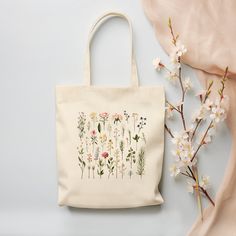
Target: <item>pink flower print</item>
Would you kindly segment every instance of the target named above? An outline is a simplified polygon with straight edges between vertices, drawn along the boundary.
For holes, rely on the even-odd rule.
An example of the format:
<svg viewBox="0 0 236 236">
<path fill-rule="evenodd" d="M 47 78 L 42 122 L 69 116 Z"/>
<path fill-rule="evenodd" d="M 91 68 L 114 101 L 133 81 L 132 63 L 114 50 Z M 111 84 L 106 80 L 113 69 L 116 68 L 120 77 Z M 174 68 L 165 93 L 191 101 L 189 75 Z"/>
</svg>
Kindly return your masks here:
<svg viewBox="0 0 236 236">
<path fill-rule="evenodd" d="M 88 162 L 92 162 L 93 158 L 92 160 L 92 154 L 88 154 L 87 157 Z"/>
<path fill-rule="evenodd" d="M 97 145 L 97 140 L 96 131 L 94 130 L 91 131 L 91 136 L 92 150 L 94 153 L 94 149 L 96 143 Z"/>
<path fill-rule="evenodd" d="M 102 152 L 101 156 L 106 159 L 109 155 L 108 152 Z"/>
<path fill-rule="evenodd" d="M 96 136 L 96 131 L 94 130 L 91 131 L 91 136 L 94 137 Z"/>
<path fill-rule="evenodd" d="M 108 119 L 109 115 L 107 112 L 103 112 L 99 114 L 100 117 L 106 119 Z"/>
<path fill-rule="evenodd" d="M 103 125 L 103 129 L 105 130 L 105 126 L 107 119 L 108 121 L 109 114 L 107 112 L 103 112 L 99 114 L 100 118 L 100 122 L 101 121 Z"/>
</svg>

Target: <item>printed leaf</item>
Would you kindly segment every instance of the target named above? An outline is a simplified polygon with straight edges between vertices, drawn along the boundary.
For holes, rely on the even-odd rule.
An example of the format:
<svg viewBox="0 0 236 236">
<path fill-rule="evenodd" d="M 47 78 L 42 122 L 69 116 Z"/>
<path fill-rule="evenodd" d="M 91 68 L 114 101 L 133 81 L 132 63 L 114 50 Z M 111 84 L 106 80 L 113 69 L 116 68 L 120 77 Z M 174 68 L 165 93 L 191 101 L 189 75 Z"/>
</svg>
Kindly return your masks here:
<svg viewBox="0 0 236 236">
<path fill-rule="evenodd" d="M 98 132 L 101 133 L 101 124 L 99 122 L 98 127 Z"/>
</svg>

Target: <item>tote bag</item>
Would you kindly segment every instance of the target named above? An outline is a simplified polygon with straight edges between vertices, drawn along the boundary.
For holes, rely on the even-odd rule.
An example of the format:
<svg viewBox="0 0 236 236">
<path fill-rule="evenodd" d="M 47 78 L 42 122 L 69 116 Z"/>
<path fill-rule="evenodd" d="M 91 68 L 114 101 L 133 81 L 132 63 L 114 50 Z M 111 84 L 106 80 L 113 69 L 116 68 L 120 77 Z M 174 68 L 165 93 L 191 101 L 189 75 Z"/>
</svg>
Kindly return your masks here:
<svg viewBox="0 0 236 236">
<path fill-rule="evenodd" d="M 87 208 L 127 208 L 161 204 L 163 200 L 158 188 L 162 170 L 164 138 L 164 112 L 165 100 L 163 87 L 140 87 L 137 74 L 136 63 L 133 51 L 131 22 L 124 14 L 111 12 L 105 14 L 97 20 L 90 33 L 85 64 L 84 86 L 56 86 L 56 118 L 57 140 L 58 186 L 58 205 Z M 90 42 L 98 26 L 111 17 L 122 17 L 128 21 L 131 35 L 131 85 L 127 87 L 101 87 L 91 86 L 90 69 Z"/>
</svg>

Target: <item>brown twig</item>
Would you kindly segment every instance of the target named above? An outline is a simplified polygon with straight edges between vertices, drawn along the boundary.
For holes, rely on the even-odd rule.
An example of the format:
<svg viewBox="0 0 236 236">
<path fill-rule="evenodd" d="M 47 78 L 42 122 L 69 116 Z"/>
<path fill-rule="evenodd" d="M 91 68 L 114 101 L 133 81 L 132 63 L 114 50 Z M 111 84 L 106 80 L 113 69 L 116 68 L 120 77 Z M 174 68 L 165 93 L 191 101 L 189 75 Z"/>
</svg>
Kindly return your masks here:
<svg viewBox="0 0 236 236">
<path fill-rule="evenodd" d="M 204 141 L 210 129 L 211 127 L 212 129 L 213 121 L 211 121 L 206 130 L 201 140 L 201 141 L 193 155 L 193 158 L 192 156 L 191 161 L 193 161 L 201 147 L 204 145 Z"/>
<path fill-rule="evenodd" d="M 171 137 L 172 138 L 174 138 L 174 136 L 171 131 L 167 126 L 165 123 L 165 126 L 164 126 L 166 130 L 169 134 Z"/>
</svg>

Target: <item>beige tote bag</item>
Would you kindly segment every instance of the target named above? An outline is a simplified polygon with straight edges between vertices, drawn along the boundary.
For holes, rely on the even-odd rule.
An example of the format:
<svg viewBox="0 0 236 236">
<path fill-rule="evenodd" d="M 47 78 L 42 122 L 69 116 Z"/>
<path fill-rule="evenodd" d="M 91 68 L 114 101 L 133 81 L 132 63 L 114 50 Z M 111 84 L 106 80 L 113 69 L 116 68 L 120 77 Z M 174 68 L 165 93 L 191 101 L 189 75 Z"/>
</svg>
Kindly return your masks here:
<svg viewBox="0 0 236 236">
<path fill-rule="evenodd" d="M 91 87 L 90 68 L 90 42 L 95 31 L 100 24 L 111 17 L 122 17 L 128 21 L 132 40 L 132 30 L 130 20 L 124 14 L 111 12 L 105 14 L 97 20 L 90 33 L 85 66 L 84 86 L 56 86 L 56 117 L 57 139 L 58 181 L 58 201 L 60 206 L 67 206 L 89 208 L 127 208 L 161 204 L 163 200 L 159 192 L 158 185 L 160 181 L 162 169 L 164 142 L 164 112 L 165 100 L 163 87 L 139 87 L 135 60 L 132 46 L 131 55 L 132 69 L 130 87 L 115 88 L 111 87 Z"/>
</svg>

